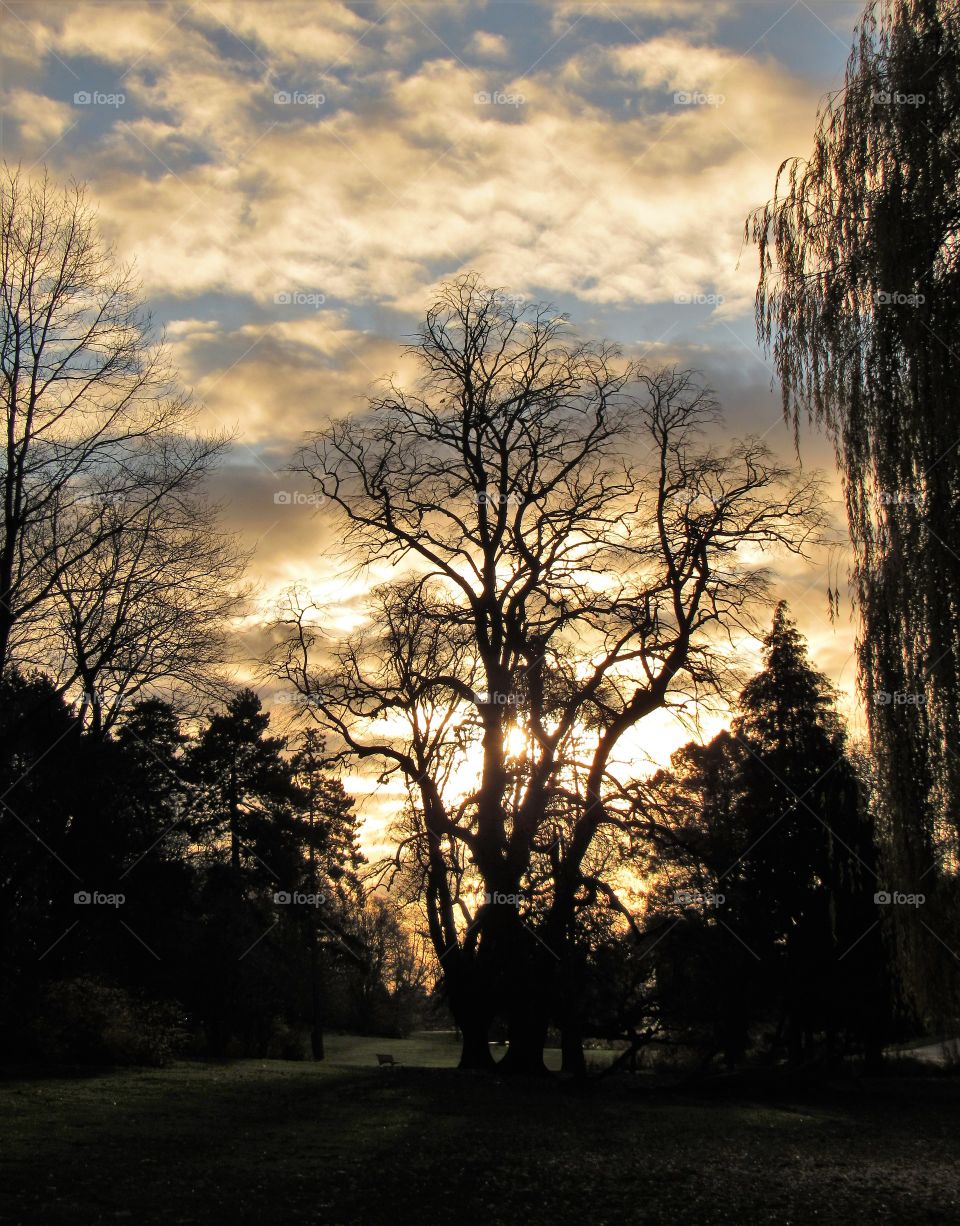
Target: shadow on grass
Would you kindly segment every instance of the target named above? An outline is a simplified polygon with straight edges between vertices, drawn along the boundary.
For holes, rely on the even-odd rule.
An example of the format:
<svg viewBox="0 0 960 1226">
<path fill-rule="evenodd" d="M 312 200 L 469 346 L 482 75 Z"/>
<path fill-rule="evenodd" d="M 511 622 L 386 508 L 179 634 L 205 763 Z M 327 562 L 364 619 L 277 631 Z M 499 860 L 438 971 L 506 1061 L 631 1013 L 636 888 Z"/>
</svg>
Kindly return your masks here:
<svg viewBox="0 0 960 1226">
<path fill-rule="evenodd" d="M 711 1096 L 611 1080 L 583 1095 L 558 1080 L 465 1075 L 445 1069 L 356 1069 L 269 1061 L 205 1062 L 157 1070 L 121 1070 L 75 1078 L 33 1077 L 0 1085 L 0 1220 L 65 1226 L 133 1219 L 151 1223 L 356 1222 L 558 1223 L 673 1222 L 694 1215 L 699 1222 L 859 1221 L 954 1221 L 958 1195 L 953 1129 L 960 1097 L 956 1082 L 872 1082 L 859 1092 L 818 1087 L 814 1101 L 804 1095 L 759 1102 L 733 1094 Z"/>
</svg>

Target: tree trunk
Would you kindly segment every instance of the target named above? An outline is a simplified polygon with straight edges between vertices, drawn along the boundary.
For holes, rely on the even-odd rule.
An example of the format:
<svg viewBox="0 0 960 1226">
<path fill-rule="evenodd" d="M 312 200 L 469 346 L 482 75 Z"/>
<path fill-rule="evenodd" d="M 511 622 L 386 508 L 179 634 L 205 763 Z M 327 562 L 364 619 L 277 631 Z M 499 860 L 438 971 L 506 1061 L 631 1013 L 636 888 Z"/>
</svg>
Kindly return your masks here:
<svg viewBox="0 0 960 1226">
<path fill-rule="evenodd" d="M 446 988 L 448 1002 L 461 1038 L 461 1055 L 458 1067 L 463 1070 L 491 1070 L 495 1065 L 489 1046 L 489 1033 L 492 1017 L 488 992 L 484 992 L 475 963 L 467 960 L 458 952 L 455 963 L 446 969 Z"/>
<path fill-rule="evenodd" d="M 561 1035 L 561 1046 L 562 1056 L 561 1073 L 578 1077 L 586 1077 L 586 1064 L 583 1043 L 582 1029 L 579 1019 L 567 1022 L 562 1028 Z"/>
<path fill-rule="evenodd" d="M 548 1025 L 548 1017 L 546 1009 L 538 1000 L 518 1002 L 510 1017 L 508 1048 L 503 1060 L 497 1065 L 498 1069 L 506 1073 L 530 1076 L 542 1076 L 548 1073 L 543 1057 Z"/>
<path fill-rule="evenodd" d="M 461 1039 L 461 1055 L 458 1068 L 462 1070 L 476 1070 L 489 1071 L 495 1067 L 495 1062 L 489 1048 L 487 1024 L 471 1019 L 462 1019 L 460 1023 Z"/>
<path fill-rule="evenodd" d="M 322 1061 L 325 1057 L 324 1040 L 322 1024 L 321 1001 L 322 997 L 321 988 L 316 929 L 314 925 L 311 929 L 311 1048 L 312 1056 L 315 1061 Z"/>
</svg>

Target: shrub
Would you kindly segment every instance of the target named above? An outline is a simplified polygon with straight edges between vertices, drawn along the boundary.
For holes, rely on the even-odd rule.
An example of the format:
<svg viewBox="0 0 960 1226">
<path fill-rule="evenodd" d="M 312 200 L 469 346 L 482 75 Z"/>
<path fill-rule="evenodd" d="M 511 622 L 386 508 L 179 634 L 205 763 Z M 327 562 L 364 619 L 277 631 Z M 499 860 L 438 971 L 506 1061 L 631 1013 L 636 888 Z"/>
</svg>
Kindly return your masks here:
<svg viewBox="0 0 960 1226">
<path fill-rule="evenodd" d="M 139 1064 L 157 1067 L 169 1064 L 180 1049 L 185 1038 L 184 1019 L 177 1007 L 170 1002 L 136 999 L 123 989 L 90 976 L 51 983 L 42 995 L 39 1012 L 27 1031 L 28 1054 L 43 1061 L 61 1063 Z"/>
</svg>

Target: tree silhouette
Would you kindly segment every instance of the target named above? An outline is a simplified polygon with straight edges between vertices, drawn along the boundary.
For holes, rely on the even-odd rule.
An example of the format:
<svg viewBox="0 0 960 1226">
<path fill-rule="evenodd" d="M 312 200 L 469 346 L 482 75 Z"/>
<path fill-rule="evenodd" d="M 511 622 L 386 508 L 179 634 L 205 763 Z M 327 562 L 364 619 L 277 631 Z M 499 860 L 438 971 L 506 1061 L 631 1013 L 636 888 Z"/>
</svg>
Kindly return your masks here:
<svg viewBox="0 0 960 1226">
<path fill-rule="evenodd" d="M 958 247 L 960 228 L 960 10 L 952 0 L 884 0 L 866 6 L 841 90 L 828 101 L 819 117 L 811 158 L 789 160 L 779 170 L 775 197 L 746 224 L 761 256 L 756 316 L 760 338 L 772 350 L 783 389 L 784 407 L 795 423 L 806 413 L 827 426 L 836 444 L 855 554 L 855 590 L 862 621 L 859 643 L 860 672 L 896 875 L 904 887 L 937 892 L 930 866 L 956 864 L 960 803 L 960 766 L 954 748 L 960 735 L 960 637 L 957 633 L 960 580 L 955 544 L 960 526 L 960 458 L 956 447 L 955 400 L 960 370 L 960 309 Z M 942 941 L 958 928 L 953 886 L 934 941 L 929 925 L 912 925 L 900 932 L 905 944 L 901 968 L 917 1001 L 953 1014 L 957 980 L 952 960 L 943 959 Z"/>
<path fill-rule="evenodd" d="M 123 703 L 164 681 L 209 689 L 227 652 L 222 633 L 224 615 L 235 604 L 244 557 L 232 539 L 217 528 L 217 511 L 204 496 L 203 482 L 229 440 L 196 432 L 197 407 L 178 387 L 163 344 L 157 343 L 132 269 L 119 265 L 101 237 L 82 185 L 59 188 L 44 174 L 39 180 L 5 166 L 0 173 L 0 415 L 4 438 L 0 457 L 0 673 L 12 665 L 46 669 L 71 698 L 80 692 L 82 717 L 100 730 L 115 720 Z"/>
<path fill-rule="evenodd" d="M 659 973 L 676 981 L 666 994 L 682 1002 L 679 1017 L 711 1022 L 717 1046 L 731 1063 L 746 1051 L 750 1024 L 775 1012 L 777 1036 L 796 1063 L 820 1051 L 835 1057 L 855 1046 L 876 1064 L 890 1019 L 885 964 L 874 897 L 877 877 L 873 827 L 828 680 L 811 666 L 804 642 L 781 601 L 764 642 L 764 667 L 742 690 L 732 728 L 705 747 L 689 746 L 674 755 L 672 774 L 654 782 L 665 804 L 682 815 L 670 824 L 676 869 L 671 885 L 690 885 L 724 900 L 716 907 L 681 908 L 689 920 L 702 916 L 699 935 L 690 936 L 690 924 L 661 943 Z"/>
<path fill-rule="evenodd" d="M 190 765 L 204 793 L 195 810 L 194 828 L 215 860 L 226 850 L 233 875 L 239 882 L 243 868 L 252 868 L 254 875 L 279 885 L 289 880 L 291 874 L 272 869 L 266 857 L 271 847 L 277 847 L 280 830 L 292 831 L 290 808 L 296 794 L 290 770 L 282 755 L 286 745 L 285 738 L 266 736 L 270 718 L 254 690 L 243 689 L 231 699 L 223 712 L 211 715 L 191 754 Z"/>
<path fill-rule="evenodd" d="M 621 362 L 612 347 L 575 342 L 565 321 L 544 307 L 519 307 L 468 275 L 445 288 L 427 316 L 414 351 L 423 376 L 417 389 L 387 388 L 364 415 L 337 422 L 303 450 L 297 464 L 343 515 L 346 547 L 361 561 L 403 563 L 404 577 L 372 594 L 370 627 L 335 650 L 331 668 L 316 666 L 317 623 L 293 600 L 286 639 L 274 655 L 274 667 L 308 699 L 307 709 L 356 758 L 375 758 L 408 786 L 410 829 L 401 842 L 418 867 L 430 936 L 464 1043 L 463 1066 L 489 1066 L 488 1027 L 496 1012 L 509 1018 L 508 1069 L 539 1070 L 555 981 L 597 833 L 619 818 L 610 762 L 624 734 L 669 701 L 719 689 L 730 671 L 713 633 L 746 619 L 765 589 L 763 571 L 741 562 L 744 547 L 802 549 L 818 526 L 817 485 L 776 464 L 758 440 L 747 440 L 722 453 L 703 446 L 699 434 L 716 419 L 716 404 L 688 371 L 646 371 Z M 576 812 L 570 836 L 552 873 L 550 902 L 536 928 L 527 889 L 533 858 L 552 844 L 553 808 L 560 794 Z M 475 762 L 476 782 L 458 790 L 457 769 Z M 585 762 L 575 760 L 586 728 L 593 734 Z"/>
</svg>

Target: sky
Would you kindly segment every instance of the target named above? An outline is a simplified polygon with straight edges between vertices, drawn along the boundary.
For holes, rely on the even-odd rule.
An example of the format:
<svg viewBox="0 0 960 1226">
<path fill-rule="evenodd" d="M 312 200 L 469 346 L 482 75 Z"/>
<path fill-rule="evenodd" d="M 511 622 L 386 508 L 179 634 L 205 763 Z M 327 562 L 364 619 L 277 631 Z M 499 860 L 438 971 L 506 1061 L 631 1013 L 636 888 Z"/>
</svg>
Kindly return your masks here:
<svg viewBox="0 0 960 1226">
<path fill-rule="evenodd" d="M 755 250 L 742 244 L 744 219 L 770 196 L 779 163 L 810 148 L 818 104 L 840 84 L 861 0 L 637 0 L 613 4 L 586 0 L 433 0 L 398 4 L 383 0 L 200 0 L 193 4 L 1 0 L 0 146 L 7 162 L 87 182 L 104 232 L 122 260 L 134 262 L 158 329 L 164 329 L 181 378 L 202 404 L 202 422 L 237 433 L 228 461 L 213 483 L 227 520 L 256 551 L 251 569 L 265 609 L 289 583 L 305 584 L 348 620 L 363 602 L 363 584 L 342 582 L 335 518 L 283 469 L 303 435 L 359 408 L 375 380 L 405 370 L 404 348 L 441 281 L 470 268 L 509 292 L 555 304 L 583 335 L 617 341 L 629 357 L 696 367 L 721 397 L 729 434 L 759 433 L 784 458 L 794 451 L 770 364 L 754 340 Z M 822 556 L 811 566 L 778 566 L 774 594 L 788 600 L 818 664 L 841 687 L 856 731 L 850 606 L 830 625 L 826 570 Z M 800 437 L 803 465 L 824 470 L 838 494 L 830 446 L 809 430 Z"/>
</svg>

